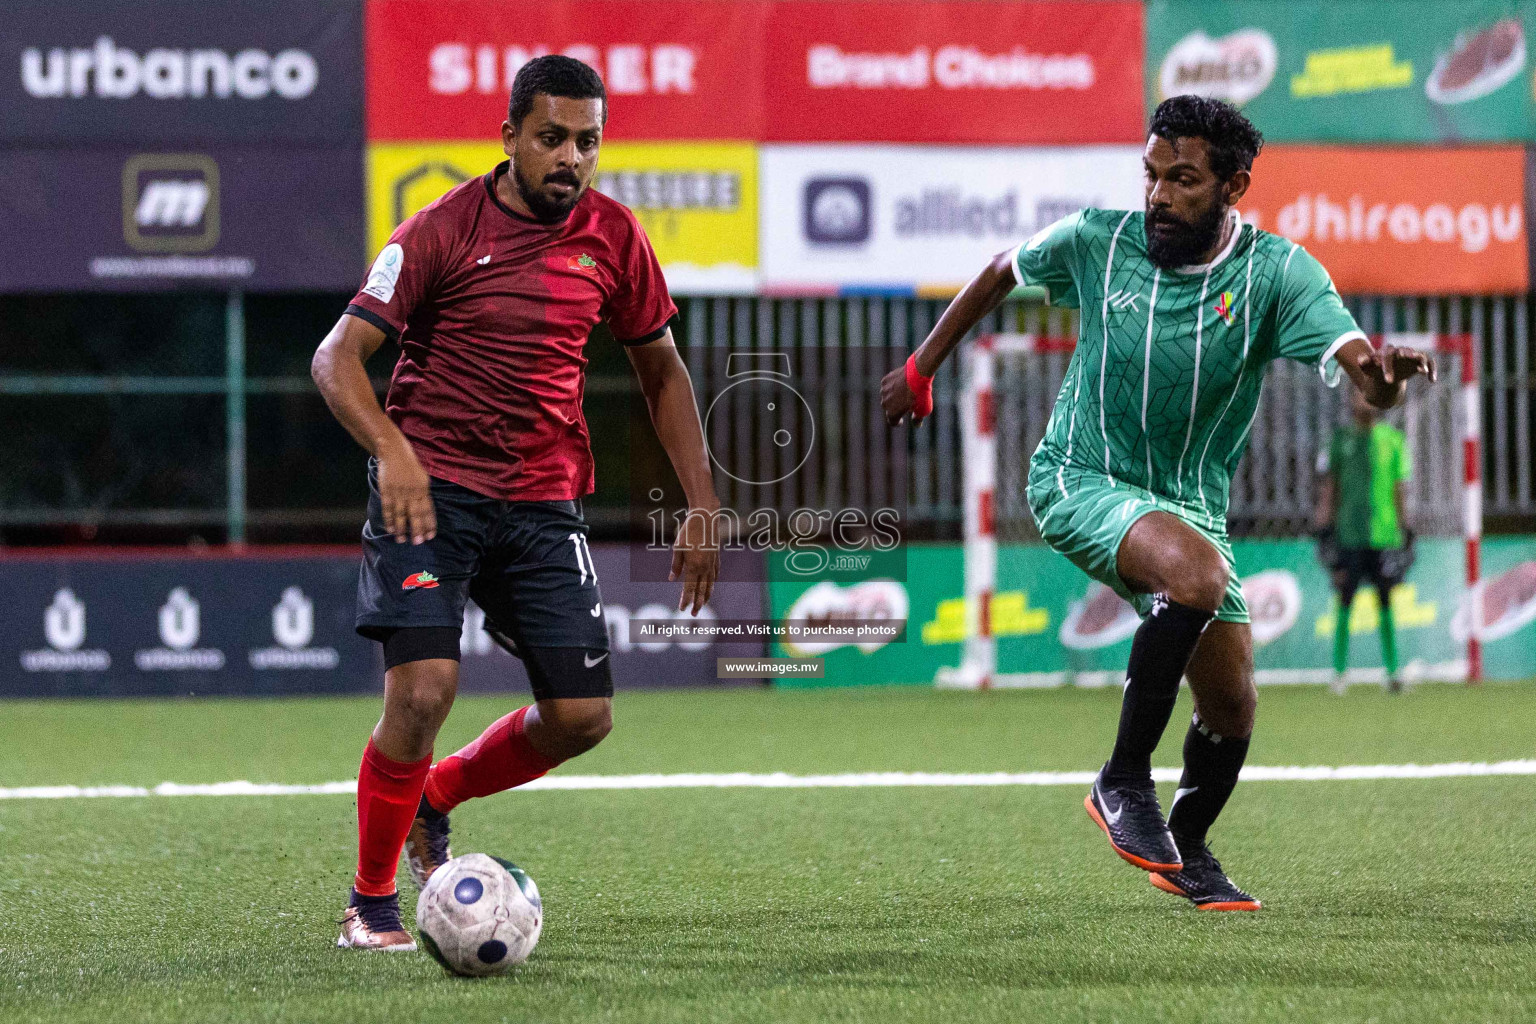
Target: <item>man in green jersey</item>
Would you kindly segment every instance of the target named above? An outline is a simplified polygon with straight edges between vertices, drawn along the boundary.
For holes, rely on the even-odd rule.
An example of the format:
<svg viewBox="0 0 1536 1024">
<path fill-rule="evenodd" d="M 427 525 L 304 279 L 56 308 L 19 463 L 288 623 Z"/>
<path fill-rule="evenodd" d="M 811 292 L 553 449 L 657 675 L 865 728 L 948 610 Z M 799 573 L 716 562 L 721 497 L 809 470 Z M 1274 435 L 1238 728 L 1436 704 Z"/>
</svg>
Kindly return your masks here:
<svg viewBox="0 0 1536 1024">
<path fill-rule="evenodd" d="M 1018 285 L 1042 286 L 1054 303 L 1081 308 L 1080 337 L 1045 435 L 1032 459 L 1026 495 L 1042 535 L 1050 546 L 1134 603 L 1144 619 L 1132 642 L 1116 745 L 1084 803 L 1121 858 L 1151 873 L 1152 884 L 1212 910 L 1255 910 L 1261 905 L 1227 878 L 1205 843 L 1207 831 L 1235 786 L 1249 743 L 1256 706 L 1249 621 L 1225 532 L 1230 476 L 1244 450 L 1266 363 L 1278 356 L 1306 362 L 1334 382 L 1341 367 L 1374 405 L 1384 409 L 1400 402 L 1407 379 L 1434 370 L 1430 357 L 1407 349 L 1372 349 L 1317 261 L 1293 242 L 1243 224 L 1235 208 L 1248 188 L 1262 137 L 1236 109 L 1218 101 L 1184 95 L 1162 103 L 1152 118 L 1145 153 L 1145 211 L 1084 210 L 1047 227 L 1013 251 L 1000 254 L 964 288 L 911 359 L 882 380 L 882 403 L 889 423 L 931 412 L 931 378 L 950 351 Z M 1188 675 L 1197 711 L 1184 741 L 1184 774 L 1166 823 L 1155 795 L 1149 760 L 1171 716 L 1181 676 Z"/>
<path fill-rule="evenodd" d="M 1332 556 L 1329 565 L 1338 595 L 1334 644 L 1334 692 L 1343 693 L 1350 636 L 1349 621 L 1355 595 L 1362 581 L 1370 581 L 1378 596 L 1380 635 L 1390 691 L 1401 689 L 1390 592 L 1402 580 L 1411 561 L 1411 531 L 1407 530 L 1404 484 L 1412 477 L 1404 433 L 1379 419 L 1377 410 L 1358 391 L 1351 394 L 1352 425 L 1337 429 L 1318 459 L 1322 478 L 1316 520 Z"/>
</svg>

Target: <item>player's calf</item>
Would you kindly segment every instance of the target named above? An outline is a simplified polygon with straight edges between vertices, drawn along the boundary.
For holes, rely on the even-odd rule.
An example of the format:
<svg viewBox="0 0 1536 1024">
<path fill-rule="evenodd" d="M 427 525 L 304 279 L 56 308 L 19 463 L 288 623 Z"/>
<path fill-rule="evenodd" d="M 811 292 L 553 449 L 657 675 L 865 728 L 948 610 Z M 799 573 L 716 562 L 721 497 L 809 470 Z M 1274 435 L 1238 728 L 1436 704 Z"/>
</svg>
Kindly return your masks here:
<svg viewBox="0 0 1536 1024">
<path fill-rule="evenodd" d="M 430 770 L 431 746 L 456 693 L 458 662 L 447 654 L 458 655 L 458 629 L 414 628 L 397 630 L 385 640 L 386 680 L 385 711 L 365 750 L 358 781 L 358 862 L 352 900 L 344 920 L 339 945 L 391 949 L 411 940 L 399 923 L 395 879 L 400 855 L 413 824 Z"/>
<path fill-rule="evenodd" d="M 527 724 L 530 741 L 539 750 L 552 759 L 563 761 L 587 752 L 601 742 L 612 730 L 611 700 L 606 698 L 541 699 Z"/>
<path fill-rule="evenodd" d="M 416 815 L 405 841 L 404 851 L 410 873 L 418 886 L 424 886 L 434 872 L 451 858 L 449 813 L 467 799 L 487 796 L 526 784 L 564 761 L 594 747 L 612 730 L 611 703 L 607 698 L 548 699 L 505 715 L 464 748 L 436 763 L 428 774 Z"/>
</svg>

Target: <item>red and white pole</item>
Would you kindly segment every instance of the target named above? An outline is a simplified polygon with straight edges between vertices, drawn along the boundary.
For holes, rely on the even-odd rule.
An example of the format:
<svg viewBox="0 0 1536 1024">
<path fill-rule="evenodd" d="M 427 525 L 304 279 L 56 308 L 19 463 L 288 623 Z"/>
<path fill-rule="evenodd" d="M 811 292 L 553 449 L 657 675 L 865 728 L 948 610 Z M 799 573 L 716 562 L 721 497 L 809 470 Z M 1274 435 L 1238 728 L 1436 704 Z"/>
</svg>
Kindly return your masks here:
<svg viewBox="0 0 1536 1024">
<path fill-rule="evenodd" d="M 996 375 L 996 353 L 992 336 L 984 336 L 968 349 L 969 377 L 963 411 L 965 421 L 963 474 L 965 547 L 964 556 L 964 588 L 967 628 L 958 682 L 970 688 L 989 689 L 996 670 L 996 651 L 990 612 L 996 579 L 997 554 L 995 508 L 997 470 L 995 381 Z"/>
<path fill-rule="evenodd" d="M 997 575 L 996 503 L 995 496 L 998 474 L 996 377 L 999 353 L 1072 352 L 1076 339 L 1017 334 L 983 335 L 965 350 L 966 370 L 961 399 L 964 517 L 964 591 L 967 627 L 960 666 L 940 669 L 937 680 L 943 686 L 986 689 L 994 684 L 997 673 L 996 645 L 991 614 Z"/>
<path fill-rule="evenodd" d="M 1481 417 L 1478 344 L 1471 334 L 1440 334 L 1390 333 L 1372 341 L 1459 356 L 1460 362 L 1460 401 L 1462 408 L 1463 535 L 1465 548 L 1465 587 L 1470 599 L 1471 626 L 1468 631 L 1467 648 L 1468 682 L 1480 682 L 1482 678 L 1481 634 L 1483 627 L 1483 596 L 1478 584 L 1480 577 L 1480 547 L 1483 517 L 1481 466 Z"/>
<path fill-rule="evenodd" d="M 1472 335 L 1446 336 L 1447 350 L 1459 351 L 1461 355 L 1461 396 L 1464 420 L 1463 446 L 1464 532 L 1466 571 L 1465 583 L 1470 597 L 1471 628 L 1467 632 L 1468 682 L 1479 683 L 1483 676 L 1481 634 L 1484 625 L 1482 589 L 1477 586 L 1480 578 L 1480 543 L 1482 531 L 1481 420 L 1478 345 Z"/>
</svg>

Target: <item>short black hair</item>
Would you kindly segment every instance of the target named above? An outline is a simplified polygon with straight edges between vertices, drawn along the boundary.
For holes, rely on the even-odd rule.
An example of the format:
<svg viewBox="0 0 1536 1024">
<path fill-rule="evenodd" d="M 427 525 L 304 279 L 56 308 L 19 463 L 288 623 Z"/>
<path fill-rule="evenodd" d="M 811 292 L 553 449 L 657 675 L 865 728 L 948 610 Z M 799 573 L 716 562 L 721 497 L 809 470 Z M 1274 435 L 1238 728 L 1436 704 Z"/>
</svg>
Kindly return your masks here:
<svg viewBox="0 0 1536 1024">
<path fill-rule="evenodd" d="M 1165 100 L 1156 108 L 1150 123 L 1150 134 L 1172 142 L 1185 138 L 1201 138 L 1207 143 L 1212 172 L 1223 182 L 1230 180 L 1239 170 L 1251 171 L 1253 162 L 1263 147 L 1263 135 L 1236 107 L 1220 100 L 1193 95 L 1181 95 Z"/>
<path fill-rule="evenodd" d="M 517 72 L 511 90 L 508 113 L 508 121 L 517 129 L 530 111 L 536 95 L 544 94 L 556 97 L 579 99 L 601 99 L 603 104 L 603 123 L 607 116 L 606 90 L 598 73 L 584 62 L 564 55 L 545 55 L 530 60 Z"/>
</svg>

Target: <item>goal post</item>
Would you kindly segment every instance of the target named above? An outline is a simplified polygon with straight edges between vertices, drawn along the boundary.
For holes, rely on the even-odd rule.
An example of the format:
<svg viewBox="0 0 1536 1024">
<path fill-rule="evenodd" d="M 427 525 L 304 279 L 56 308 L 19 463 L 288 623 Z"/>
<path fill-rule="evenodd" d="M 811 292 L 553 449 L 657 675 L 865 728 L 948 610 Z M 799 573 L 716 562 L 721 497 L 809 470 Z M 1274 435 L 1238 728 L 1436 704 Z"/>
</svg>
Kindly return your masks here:
<svg viewBox="0 0 1536 1024">
<path fill-rule="evenodd" d="M 1018 365 L 1013 380 L 1027 380 L 1031 390 L 1047 389 L 1033 400 L 1048 402 L 1061 382 L 1062 365 L 1045 381 L 1044 363 L 1039 357 L 1074 352 L 1075 338 L 1008 333 L 983 335 L 962 350 L 962 379 L 959 409 L 961 423 L 963 518 L 963 580 L 966 630 L 959 665 L 939 668 L 935 685 L 951 688 L 978 689 L 1059 684 L 1070 678 L 1068 672 L 1000 671 L 993 627 L 993 599 L 999 591 L 998 568 L 999 508 L 1020 506 L 1014 495 L 1000 494 L 1001 464 L 1026 462 L 1039 436 L 999 436 L 1000 410 L 1010 396 L 1002 393 L 1003 369 L 1010 359 Z M 1483 623 L 1479 579 L 1482 518 L 1479 374 L 1476 341 L 1470 334 L 1389 333 L 1372 337 L 1372 343 L 1431 350 L 1442 357 L 1444 368 L 1459 371 L 1458 394 L 1448 405 L 1451 423 L 1445 425 L 1460 438 L 1459 450 L 1446 453 L 1455 463 L 1460 485 L 1440 495 L 1437 513 L 1453 502 L 1460 514 L 1436 515 L 1437 521 L 1459 522 L 1465 553 L 1465 593 L 1472 623 Z M 1470 682 L 1482 679 L 1480 629 L 1467 630 L 1464 677 Z M 1014 472 L 1012 484 L 1018 486 L 1020 473 Z M 1326 439 L 1313 437 L 1314 448 Z"/>
<path fill-rule="evenodd" d="M 961 416 L 964 590 L 966 633 L 959 667 L 941 667 L 935 680 L 938 686 L 986 690 L 994 684 L 997 673 L 996 641 L 992 631 L 991 605 L 997 582 L 996 490 L 998 477 L 997 402 L 996 389 L 998 356 L 1072 352 L 1075 348 L 1075 338 L 1019 334 L 990 334 L 981 336 L 963 350 Z"/>
</svg>

